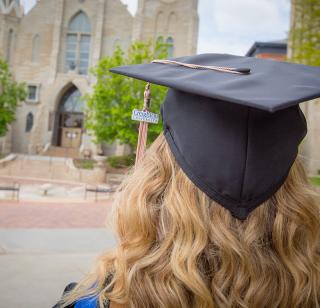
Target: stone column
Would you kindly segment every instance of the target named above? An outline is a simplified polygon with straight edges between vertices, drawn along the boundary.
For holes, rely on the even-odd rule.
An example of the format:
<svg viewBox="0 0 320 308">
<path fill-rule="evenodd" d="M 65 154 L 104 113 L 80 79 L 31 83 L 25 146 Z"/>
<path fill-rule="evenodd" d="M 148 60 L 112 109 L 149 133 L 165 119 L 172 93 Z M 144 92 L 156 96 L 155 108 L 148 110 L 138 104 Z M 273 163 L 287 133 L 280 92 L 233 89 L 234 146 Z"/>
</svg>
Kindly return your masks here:
<svg viewBox="0 0 320 308">
<path fill-rule="evenodd" d="M 56 9 L 55 14 L 55 20 L 53 34 L 52 41 L 53 39 L 53 44 L 52 51 L 50 57 L 51 61 L 50 62 L 50 72 L 48 80 L 48 83 L 52 83 L 55 80 L 58 69 L 60 52 L 61 39 L 63 26 L 64 4 L 64 0 L 55 0 L 55 5 Z"/>
<path fill-rule="evenodd" d="M 198 27 L 199 19 L 197 11 L 194 11 L 191 19 L 189 24 L 188 43 L 189 50 L 188 51 L 190 55 L 195 54 L 197 51 L 198 34 L 198 30 L 199 26 Z"/>
<path fill-rule="evenodd" d="M 0 21 L 0 57 L 4 58 L 5 54 L 5 47 L 4 32 L 5 32 L 4 29 L 4 20 L 1 16 Z"/>
<path fill-rule="evenodd" d="M 134 15 L 132 34 L 132 40 L 134 41 L 143 39 L 142 38 L 143 26 L 144 22 L 145 4 L 145 0 L 138 0 L 138 7 L 135 17 Z"/>
<path fill-rule="evenodd" d="M 103 0 L 98 0 L 97 11 L 97 16 L 95 33 L 93 38 L 92 55 L 92 61 L 91 66 L 96 66 L 98 63 L 101 57 L 101 53 L 103 34 L 103 30 L 105 11 L 105 1 Z"/>
</svg>

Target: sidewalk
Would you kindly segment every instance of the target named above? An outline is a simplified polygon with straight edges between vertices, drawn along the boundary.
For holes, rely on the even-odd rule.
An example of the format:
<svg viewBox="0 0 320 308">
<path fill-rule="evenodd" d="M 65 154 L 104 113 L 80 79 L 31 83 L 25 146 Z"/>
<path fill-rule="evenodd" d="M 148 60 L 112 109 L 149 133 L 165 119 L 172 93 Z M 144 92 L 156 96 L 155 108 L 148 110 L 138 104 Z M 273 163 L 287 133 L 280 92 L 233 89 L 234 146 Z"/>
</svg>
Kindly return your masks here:
<svg viewBox="0 0 320 308">
<path fill-rule="evenodd" d="M 60 201 L 22 201 L 18 202 L 14 201 L 0 201 L 0 229 L 15 228 L 21 229 L 22 228 L 104 228 L 108 222 L 108 213 L 110 212 L 112 204 L 112 200 L 105 201 L 97 201 L 99 202 L 90 201 L 72 202 L 68 201 L 64 202 Z"/>
<path fill-rule="evenodd" d="M 42 204 L 34 203 L 8 204 L 0 203 L 0 307 L 17 308 L 41 308 L 52 307 L 59 298 L 66 284 L 73 281 L 79 281 L 92 267 L 97 256 L 104 251 L 116 245 L 115 235 L 108 229 L 103 227 L 105 219 L 110 208 L 110 204 Z"/>
</svg>

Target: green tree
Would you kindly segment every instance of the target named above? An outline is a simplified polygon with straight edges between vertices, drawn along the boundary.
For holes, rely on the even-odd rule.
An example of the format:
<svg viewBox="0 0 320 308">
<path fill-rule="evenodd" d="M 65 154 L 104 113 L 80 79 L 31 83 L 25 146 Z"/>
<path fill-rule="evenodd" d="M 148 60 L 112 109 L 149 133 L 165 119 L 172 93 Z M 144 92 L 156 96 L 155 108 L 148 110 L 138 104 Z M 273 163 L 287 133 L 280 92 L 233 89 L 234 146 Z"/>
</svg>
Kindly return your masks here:
<svg viewBox="0 0 320 308">
<path fill-rule="evenodd" d="M 8 129 L 8 125 L 14 121 L 15 119 L 16 108 L 21 101 L 25 100 L 26 96 L 26 89 L 25 84 L 15 82 L 12 75 L 9 70 L 8 64 L 4 60 L 0 59 L 0 137 L 5 135 Z"/>
<path fill-rule="evenodd" d="M 290 39 L 289 41 L 291 49 L 291 55 L 290 60 L 304 64 L 316 66 L 320 66 L 320 0 L 292 0 L 293 23 L 290 32 Z"/>
<path fill-rule="evenodd" d="M 143 101 L 145 82 L 122 76 L 110 73 L 109 69 L 116 66 L 146 63 L 151 62 L 153 59 L 166 58 L 168 46 L 159 40 L 154 44 L 151 42 L 136 42 L 131 45 L 126 53 L 118 46 L 112 56 L 103 58 L 92 71 L 96 79 L 96 82 L 93 88 L 93 92 L 85 95 L 86 105 L 86 128 L 93 132 L 97 143 L 107 142 L 111 143 L 118 139 L 121 142 L 135 147 L 137 142 L 139 122 L 131 121 L 131 115 L 133 108 L 142 109 L 143 105 Z M 164 87 L 152 85 L 151 89 L 152 93 L 151 107 L 151 111 L 159 113 L 160 105 L 164 98 L 166 91 Z M 158 135 L 161 130 L 161 123 L 157 124 L 150 124 L 148 134 L 148 143 L 152 142 Z"/>
</svg>

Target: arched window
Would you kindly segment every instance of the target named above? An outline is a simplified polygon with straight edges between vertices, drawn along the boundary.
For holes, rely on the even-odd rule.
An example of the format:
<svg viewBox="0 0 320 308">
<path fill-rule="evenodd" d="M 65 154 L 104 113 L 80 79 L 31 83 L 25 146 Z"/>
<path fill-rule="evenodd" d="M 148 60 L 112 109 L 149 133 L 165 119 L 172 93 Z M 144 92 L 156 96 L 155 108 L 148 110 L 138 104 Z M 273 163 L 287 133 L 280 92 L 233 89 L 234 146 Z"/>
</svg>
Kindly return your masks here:
<svg viewBox="0 0 320 308">
<path fill-rule="evenodd" d="M 31 131 L 33 127 L 34 117 L 32 113 L 30 112 L 29 112 L 26 118 L 26 126 L 25 130 L 26 132 L 30 132 Z"/>
<path fill-rule="evenodd" d="M 12 29 L 10 29 L 8 33 L 7 46 L 7 50 L 6 59 L 9 65 L 11 64 L 12 60 L 13 52 L 14 36 L 14 30 Z"/>
<path fill-rule="evenodd" d="M 90 46 L 91 38 L 91 27 L 90 22 L 87 16 L 84 12 L 80 11 L 79 13 L 74 16 L 71 20 L 69 24 L 67 36 L 66 47 L 65 63 L 66 67 L 66 71 L 73 70 L 80 74 L 87 74 L 89 65 Z"/>
<path fill-rule="evenodd" d="M 173 57 L 174 53 L 174 39 L 172 37 L 168 37 L 166 41 L 166 42 L 168 46 L 168 57 Z"/>
<path fill-rule="evenodd" d="M 79 90 L 75 87 L 73 86 L 66 92 L 62 98 L 61 104 L 60 107 L 60 112 L 82 113 L 83 113 L 83 110 L 84 106 L 83 101 L 81 98 L 81 94 Z"/>
<path fill-rule="evenodd" d="M 37 63 L 39 61 L 40 45 L 40 38 L 38 34 L 34 36 L 32 44 L 32 63 Z"/>
</svg>

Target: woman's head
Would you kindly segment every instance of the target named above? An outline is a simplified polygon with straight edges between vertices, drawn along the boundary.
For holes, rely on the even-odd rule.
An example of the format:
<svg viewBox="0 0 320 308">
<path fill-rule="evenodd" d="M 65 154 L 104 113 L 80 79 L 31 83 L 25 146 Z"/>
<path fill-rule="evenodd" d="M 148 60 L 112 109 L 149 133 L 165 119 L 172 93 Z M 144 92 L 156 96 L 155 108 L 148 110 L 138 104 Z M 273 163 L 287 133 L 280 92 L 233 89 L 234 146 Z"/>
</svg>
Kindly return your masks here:
<svg viewBox="0 0 320 308">
<path fill-rule="evenodd" d="M 96 289 L 90 291 L 99 293 L 101 302 L 106 298 L 116 302 L 127 303 L 129 307 L 298 307 L 320 307 L 320 236 L 319 205 L 314 194 L 308 187 L 308 181 L 302 166 L 296 159 L 284 184 L 271 198 L 252 211 L 245 221 L 241 221 L 233 217 L 228 210 L 209 198 L 191 182 L 176 162 L 162 134 L 147 151 L 143 160 L 121 186 L 115 204 L 115 221 L 119 244 L 117 248 L 101 256 L 96 272 L 81 286 L 73 292 L 73 297 L 82 295 L 95 283 Z M 107 273 L 112 273 L 112 278 L 106 283 Z"/>
</svg>

